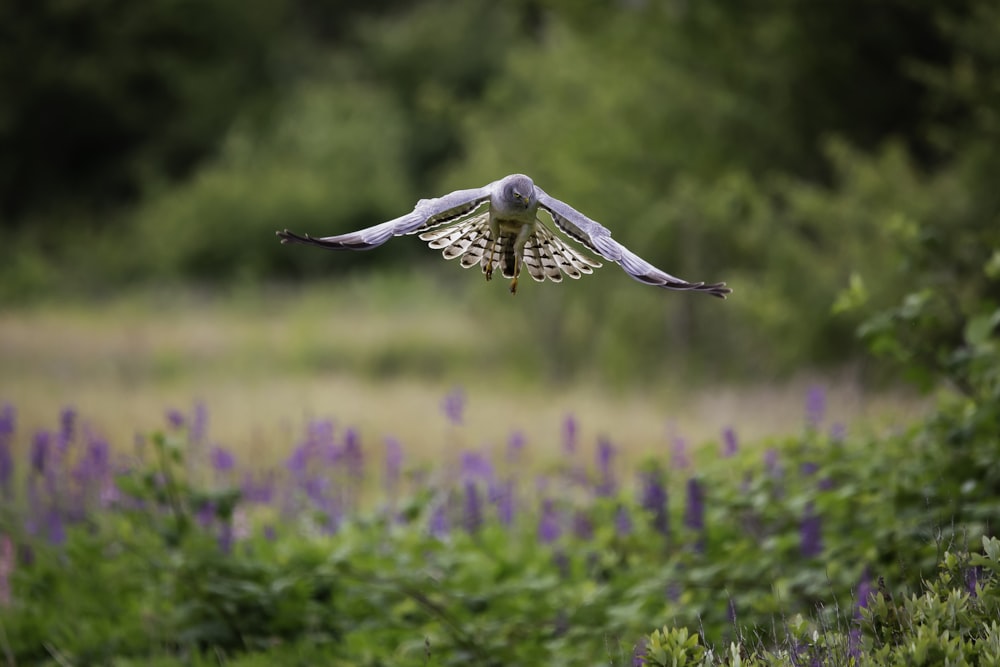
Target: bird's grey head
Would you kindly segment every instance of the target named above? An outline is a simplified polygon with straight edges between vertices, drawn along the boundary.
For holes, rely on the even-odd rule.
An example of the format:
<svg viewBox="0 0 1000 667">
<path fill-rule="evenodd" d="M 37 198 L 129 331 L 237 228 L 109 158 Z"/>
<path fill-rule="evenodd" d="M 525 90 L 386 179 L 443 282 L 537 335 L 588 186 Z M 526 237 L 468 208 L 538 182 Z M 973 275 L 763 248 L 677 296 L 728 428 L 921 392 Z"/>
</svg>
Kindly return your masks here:
<svg viewBox="0 0 1000 667">
<path fill-rule="evenodd" d="M 520 174 L 514 174 L 504 178 L 501 185 L 502 197 L 505 203 L 514 208 L 522 208 L 526 209 L 532 206 L 536 201 L 535 188 L 533 182 L 528 176 Z"/>
</svg>

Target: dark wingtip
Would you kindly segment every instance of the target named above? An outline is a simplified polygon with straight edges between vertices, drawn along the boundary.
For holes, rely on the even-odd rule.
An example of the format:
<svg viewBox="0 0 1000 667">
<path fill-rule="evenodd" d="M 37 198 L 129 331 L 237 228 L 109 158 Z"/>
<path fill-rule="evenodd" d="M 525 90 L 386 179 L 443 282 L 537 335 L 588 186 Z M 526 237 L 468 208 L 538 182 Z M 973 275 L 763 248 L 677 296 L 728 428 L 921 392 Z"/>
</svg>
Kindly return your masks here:
<svg viewBox="0 0 1000 667">
<path fill-rule="evenodd" d="M 295 233 L 287 229 L 276 231 L 276 236 L 279 237 L 282 244 L 295 243 L 295 242 L 302 243 L 307 243 L 312 239 L 307 235 L 303 236 Z"/>
<path fill-rule="evenodd" d="M 728 295 L 732 293 L 732 289 L 726 286 L 726 283 L 722 282 L 705 286 L 703 289 L 713 295 L 722 299 L 726 299 Z"/>
</svg>

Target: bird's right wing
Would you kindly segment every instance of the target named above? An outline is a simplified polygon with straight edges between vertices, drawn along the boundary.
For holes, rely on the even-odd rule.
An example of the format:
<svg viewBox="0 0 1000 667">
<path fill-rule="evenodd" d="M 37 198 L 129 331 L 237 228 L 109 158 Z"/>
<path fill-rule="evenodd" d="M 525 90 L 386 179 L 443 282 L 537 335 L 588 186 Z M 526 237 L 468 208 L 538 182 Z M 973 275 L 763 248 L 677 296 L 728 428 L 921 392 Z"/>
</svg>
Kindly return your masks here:
<svg viewBox="0 0 1000 667">
<path fill-rule="evenodd" d="M 340 250 L 368 250 L 383 244 L 394 236 L 416 233 L 453 221 L 472 212 L 490 198 L 493 183 L 481 188 L 461 190 L 456 191 L 435 199 L 423 199 L 418 202 L 412 212 L 392 220 L 357 231 L 335 236 L 321 237 L 297 234 L 286 229 L 276 232 L 282 243 L 300 243 Z"/>
</svg>

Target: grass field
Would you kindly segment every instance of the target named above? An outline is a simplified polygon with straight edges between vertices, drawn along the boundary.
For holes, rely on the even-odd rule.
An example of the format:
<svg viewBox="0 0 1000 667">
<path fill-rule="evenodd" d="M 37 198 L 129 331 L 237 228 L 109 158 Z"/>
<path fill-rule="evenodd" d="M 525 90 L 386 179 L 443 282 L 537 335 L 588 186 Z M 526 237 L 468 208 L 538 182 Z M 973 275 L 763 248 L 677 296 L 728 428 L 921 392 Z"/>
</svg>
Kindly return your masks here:
<svg viewBox="0 0 1000 667">
<path fill-rule="evenodd" d="M 460 301 L 434 297 L 418 285 L 393 298 L 383 284 L 349 284 L 339 288 L 323 286 L 302 290 L 279 289 L 209 292 L 186 289 L 145 292 L 89 301 L 49 302 L 0 313 L 0 400 L 15 404 L 22 428 L 50 427 L 62 406 L 74 406 L 89 425 L 117 443 L 129 443 L 137 430 L 161 427 L 167 408 L 189 411 L 197 400 L 209 409 L 211 438 L 259 460 L 285 455 L 297 430 L 308 418 L 323 417 L 358 428 L 367 440 L 397 435 L 416 456 L 434 457 L 460 440 L 466 446 L 501 446 L 515 430 L 531 434 L 533 452 L 557 452 L 563 422 L 568 414 L 576 415 L 585 444 L 600 434 L 609 435 L 628 457 L 659 451 L 679 435 L 694 445 L 717 438 L 723 428 L 734 427 L 745 442 L 801 430 L 805 397 L 810 386 L 821 385 L 827 392 L 827 422 L 879 427 L 911 419 L 924 409 L 927 401 L 901 391 L 870 392 L 845 373 L 835 378 L 808 374 L 784 381 L 767 380 L 751 385 L 707 383 L 691 389 L 670 378 L 651 386 L 609 390 L 596 381 L 564 382 L 530 376 L 516 356 L 497 354 L 496 333 L 479 312 Z M 467 405 L 460 428 L 451 425 L 440 410 L 444 395 L 459 389 Z"/>
</svg>

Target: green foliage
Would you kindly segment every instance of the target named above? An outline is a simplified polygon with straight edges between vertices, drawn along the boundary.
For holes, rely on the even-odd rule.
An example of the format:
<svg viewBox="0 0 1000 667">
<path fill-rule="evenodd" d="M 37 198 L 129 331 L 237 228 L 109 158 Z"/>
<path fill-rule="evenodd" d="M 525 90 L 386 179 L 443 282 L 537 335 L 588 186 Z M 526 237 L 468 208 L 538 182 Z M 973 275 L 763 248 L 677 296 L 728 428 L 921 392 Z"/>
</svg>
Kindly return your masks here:
<svg viewBox="0 0 1000 667">
<path fill-rule="evenodd" d="M 717 655 L 704 649 L 697 634 L 689 634 L 687 628 L 665 627 L 648 635 L 644 656 L 646 665 L 661 667 L 689 665 L 793 665 L 798 664 L 895 666 L 996 664 L 1000 657 L 1000 625 L 997 621 L 1000 610 L 1000 539 L 982 537 L 982 553 L 946 552 L 939 561 L 937 576 L 924 584 L 922 594 L 913 593 L 897 601 L 885 588 L 874 592 L 859 606 L 860 616 L 852 622 L 853 629 L 832 631 L 798 616 L 789 623 L 790 649 L 756 648 L 745 642 L 731 644 L 728 652 Z"/>
<path fill-rule="evenodd" d="M 700 643 L 698 634 L 689 632 L 686 628 L 677 629 L 665 627 L 661 630 L 656 630 L 649 636 L 645 651 L 646 664 L 657 667 L 683 667 L 702 664 L 705 652 Z"/>
</svg>

